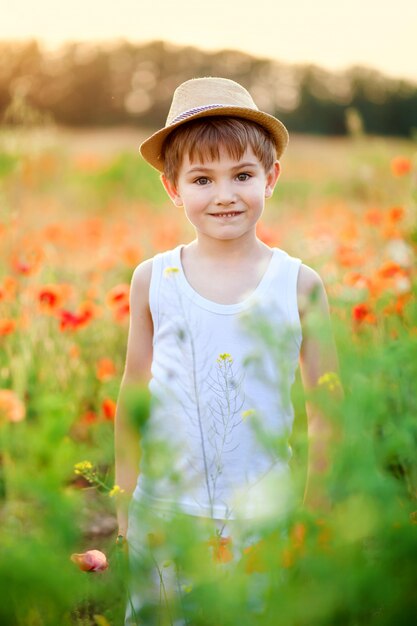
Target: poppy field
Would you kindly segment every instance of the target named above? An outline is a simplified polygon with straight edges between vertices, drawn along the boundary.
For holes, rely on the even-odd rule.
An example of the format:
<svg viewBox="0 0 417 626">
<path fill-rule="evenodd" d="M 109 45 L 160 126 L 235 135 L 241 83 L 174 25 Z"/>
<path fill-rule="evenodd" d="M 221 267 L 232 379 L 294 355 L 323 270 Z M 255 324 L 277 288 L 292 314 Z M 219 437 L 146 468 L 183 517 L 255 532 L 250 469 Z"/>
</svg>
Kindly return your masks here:
<svg viewBox="0 0 417 626">
<path fill-rule="evenodd" d="M 292 391 L 295 414 L 291 464 L 297 491 L 296 503 L 278 523 L 266 514 L 257 541 L 241 553 L 233 550 L 233 541 L 202 540 L 199 529 L 177 518 L 166 528 L 155 527 L 147 536 L 155 551 L 168 544 L 171 557 L 192 581 L 180 587 L 188 623 L 201 626 L 393 626 L 412 626 L 417 610 L 415 562 L 417 544 L 417 142 L 361 136 L 340 139 L 294 136 L 283 160 L 281 177 L 259 225 L 258 236 L 270 246 L 279 246 L 321 274 L 328 296 L 341 371 L 324 375 L 313 399 L 340 431 L 325 484 L 333 503 L 331 511 L 307 511 L 301 506 L 309 450 L 305 402 L 307 397 L 298 374 Z M 195 237 L 181 210 L 169 203 L 156 172 L 138 158 L 136 135 L 112 143 L 114 135 L 87 133 L 80 142 L 54 131 L 30 133 L 0 128 L 0 596 L 0 624 L 7 626 L 122 626 L 128 600 L 126 547 L 116 543 L 117 525 L 114 507 L 121 489 L 114 481 L 114 418 L 123 370 L 129 321 L 129 285 L 133 270 L 143 260 Z M 167 611 L 157 612 L 150 602 L 136 624 L 175 624 L 175 618 Z M 149 397 L 141 388 L 131 410 L 139 426 L 146 417 Z M 343 387 L 343 399 L 332 392 Z"/>
</svg>

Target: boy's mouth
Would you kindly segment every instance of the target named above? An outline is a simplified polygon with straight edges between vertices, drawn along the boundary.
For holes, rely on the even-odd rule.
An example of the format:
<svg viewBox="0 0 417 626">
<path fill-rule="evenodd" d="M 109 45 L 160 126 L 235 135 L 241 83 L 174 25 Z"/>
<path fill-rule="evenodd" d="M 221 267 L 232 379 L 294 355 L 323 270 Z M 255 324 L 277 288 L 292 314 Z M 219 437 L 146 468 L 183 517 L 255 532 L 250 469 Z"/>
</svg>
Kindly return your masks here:
<svg viewBox="0 0 417 626">
<path fill-rule="evenodd" d="M 235 211 L 231 212 L 225 212 L 221 213 L 209 214 L 215 217 L 227 218 L 231 218 L 241 214 L 241 212 Z"/>
</svg>

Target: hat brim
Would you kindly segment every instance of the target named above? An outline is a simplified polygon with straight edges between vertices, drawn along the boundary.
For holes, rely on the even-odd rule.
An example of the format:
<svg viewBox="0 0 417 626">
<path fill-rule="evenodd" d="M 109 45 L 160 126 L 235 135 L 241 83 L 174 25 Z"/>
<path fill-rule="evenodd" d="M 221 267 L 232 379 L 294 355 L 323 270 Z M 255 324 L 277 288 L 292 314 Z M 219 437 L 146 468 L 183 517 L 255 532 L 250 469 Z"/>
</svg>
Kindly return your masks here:
<svg viewBox="0 0 417 626">
<path fill-rule="evenodd" d="M 162 147 L 165 140 L 170 133 L 178 127 L 193 120 L 205 117 L 220 116 L 224 115 L 244 119 L 251 121 L 256 122 L 265 128 L 272 136 L 276 145 L 277 153 L 277 158 L 281 157 L 289 141 L 289 137 L 288 132 L 284 124 L 274 117 L 264 112 L 246 107 L 226 106 L 206 110 L 195 113 L 154 133 L 140 145 L 139 150 L 143 158 L 158 171 L 163 172 L 163 161 L 161 157 Z"/>
</svg>

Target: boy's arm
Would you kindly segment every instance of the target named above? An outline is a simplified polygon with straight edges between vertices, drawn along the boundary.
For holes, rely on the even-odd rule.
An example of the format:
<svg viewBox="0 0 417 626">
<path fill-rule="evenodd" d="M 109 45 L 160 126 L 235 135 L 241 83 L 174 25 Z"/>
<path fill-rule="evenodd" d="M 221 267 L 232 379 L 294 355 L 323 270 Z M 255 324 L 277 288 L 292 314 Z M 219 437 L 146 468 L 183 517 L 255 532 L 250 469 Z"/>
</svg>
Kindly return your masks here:
<svg viewBox="0 0 417 626">
<path fill-rule="evenodd" d="M 138 265 L 132 276 L 130 291 L 130 320 L 125 367 L 119 393 L 115 418 L 114 432 L 115 458 L 115 483 L 124 491 L 117 496 L 117 506 L 118 534 L 125 536 L 127 530 L 129 502 L 137 481 L 140 456 L 140 447 L 139 432 L 132 424 L 124 404 L 124 395 L 126 390 L 136 385 L 146 385 L 149 379 L 152 357 L 153 325 L 149 307 L 149 289 L 152 267 L 152 258 Z"/>
<path fill-rule="evenodd" d="M 334 372 L 338 375 L 339 368 L 337 354 L 332 333 L 330 315 L 327 295 L 321 278 L 313 269 L 302 264 L 299 271 L 297 287 L 298 303 L 303 335 L 303 339 L 300 354 L 300 370 L 303 386 L 306 391 L 314 389 L 319 383 L 320 377 L 329 372 Z M 308 460 L 307 481 L 304 496 L 304 505 L 310 508 L 329 509 L 330 505 L 323 488 L 323 477 L 329 468 L 332 443 L 336 441 L 338 435 L 336 425 L 330 416 L 325 416 L 311 401 L 307 401 L 306 406 L 308 422 Z M 333 392 L 343 398 L 343 391 L 340 385 L 336 385 Z"/>
</svg>

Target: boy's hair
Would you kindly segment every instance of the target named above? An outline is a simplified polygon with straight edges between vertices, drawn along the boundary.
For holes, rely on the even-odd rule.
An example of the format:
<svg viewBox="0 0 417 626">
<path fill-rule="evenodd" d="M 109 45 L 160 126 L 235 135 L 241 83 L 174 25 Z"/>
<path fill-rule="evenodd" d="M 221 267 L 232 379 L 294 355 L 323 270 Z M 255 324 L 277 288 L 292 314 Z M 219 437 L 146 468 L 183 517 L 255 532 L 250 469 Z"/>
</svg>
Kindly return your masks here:
<svg viewBox="0 0 417 626">
<path fill-rule="evenodd" d="M 267 130 L 255 122 L 227 116 L 212 116 L 195 120 L 180 126 L 169 134 L 162 147 L 162 157 L 164 165 L 164 174 L 169 181 L 176 184 L 178 175 L 184 156 L 188 154 L 190 161 L 194 161 L 196 157 L 204 162 L 208 159 L 217 161 L 220 157 L 220 147 L 224 147 L 231 158 L 240 159 L 249 145 L 263 166 L 268 173 L 277 157 L 276 147 L 272 137 Z"/>
</svg>

